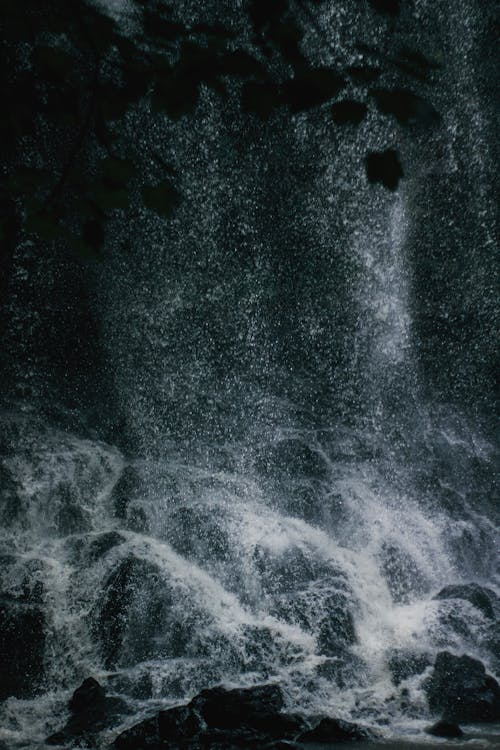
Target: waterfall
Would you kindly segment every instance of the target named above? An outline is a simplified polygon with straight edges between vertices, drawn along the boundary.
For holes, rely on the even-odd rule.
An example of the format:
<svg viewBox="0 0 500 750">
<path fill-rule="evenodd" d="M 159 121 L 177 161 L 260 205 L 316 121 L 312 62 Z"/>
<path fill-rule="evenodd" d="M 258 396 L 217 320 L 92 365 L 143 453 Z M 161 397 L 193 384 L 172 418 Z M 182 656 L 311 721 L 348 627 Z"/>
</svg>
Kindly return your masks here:
<svg viewBox="0 0 500 750">
<path fill-rule="evenodd" d="M 128 714 L 98 735 L 99 748 L 108 747 L 118 732 L 165 707 L 185 702 L 205 687 L 280 683 L 290 711 L 364 721 L 378 728 L 386 739 L 419 738 L 431 719 L 425 687 L 438 653 L 445 650 L 482 660 L 488 673 L 500 678 L 497 623 L 500 614 L 499 513 L 494 491 L 497 454 L 490 431 L 491 289 L 479 266 L 489 267 L 490 239 L 482 212 L 494 189 L 487 169 L 476 167 L 481 190 L 463 207 L 468 188 L 454 172 L 452 156 L 463 142 L 483 153 L 486 124 L 477 116 L 478 139 L 451 104 L 457 85 L 454 78 L 442 95 L 448 119 L 429 145 L 418 131 L 413 141 L 371 112 L 359 131 L 338 137 L 331 129 L 299 115 L 251 129 L 211 91 L 203 91 L 190 127 L 177 121 L 159 141 L 157 124 L 141 132 L 142 112 L 126 126 L 175 162 L 184 193 L 177 212 L 169 222 L 132 212 L 111 222 L 105 260 L 98 267 L 75 272 L 80 296 L 73 300 L 67 260 L 33 261 L 29 248 L 19 249 L 13 278 L 11 340 L 19 339 L 12 366 L 30 386 L 7 394 L 0 411 L 0 612 L 11 629 L 19 626 L 32 651 L 19 650 L 0 697 L 0 748 L 45 748 L 44 739 L 63 724 L 69 694 L 90 674 L 127 703 Z M 64 367 L 49 366 L 61 320 L 37 307 L 59 289 L 61 318 L 81 313 L 82 287 L 95 323 L 96 355 L 72 381 Z M 383 149 L 399 138 L 408 173 L 395 193 L 367 184 L 361 163 L 368 149 Z M 444 39 L 450 23 L 442 4 L 419 2 L 408 26 L 434 22 Z M 442 594 L 446 587 L 472 583 L 488 594 L 494 617 L 469 599 Z M 441 154 L 444 163 L 435 175 L 426 150 Z M 65 390 L 87 381 L 94 385 L 68 398 Z M 50 330 L 50 347 L 38 339 Z M 460 215 L 472 213 L 471 228 Z M 37 376 L 45 384 L 37 397 Z"/>
</svg>

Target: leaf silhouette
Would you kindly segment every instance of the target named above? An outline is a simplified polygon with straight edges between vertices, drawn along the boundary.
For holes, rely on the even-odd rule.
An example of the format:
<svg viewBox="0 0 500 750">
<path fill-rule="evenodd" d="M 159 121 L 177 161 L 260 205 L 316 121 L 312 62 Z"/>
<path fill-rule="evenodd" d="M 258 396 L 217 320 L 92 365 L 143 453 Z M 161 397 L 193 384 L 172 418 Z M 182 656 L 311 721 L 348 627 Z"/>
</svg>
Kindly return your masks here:
<svg viewBox="0 0 500 750">
<path fill-rule="evenodd" d="M 386 115 L 392 115 L 402 125 L 416 124 L 427 125 L 432 125 L 438 123 L 441 119 L 439 114 L 435 108 L 426 100 L 410 91 L 403 89 L 376 89 L 371 92 L 374 99 L 380 112 Z"/>
<path fill-rule="evenodd" d="M 366 158 L 366 171 L 368 179 L 370 183 L 380 183 L 392 191 L 396 190 L 399 184 L 400 179 L 404 176 L 404 174 L 397 151 L 393 149 L 389 149 L 383 152 L 370 152 Z"/>
<path fill-rule="evenodd" d="M 343 100 L 332 105 L 331 112 L 333 120 L 338 124 L 357 124 L 361 123 L 367 112 L 367 105 L 361 102 L 349 100 Z"/>
<path fill-rule="evenodd" d="M 319 68 L 301 72 L 295 78 L 285 84 L 283 88 L 283 97 L 284 101 L 289 107 L 292 112 L 297 112 L 311 108 L 322 104 L 334 97 L 341 89 L 345 85 L 345 81 L 341 75 L 335 70 L 328 68 Z"/>
<path fill-rule="evenodd" d="M 370 5 L 374 8 L 377 12 L 390 15 L 396 15 L 400 12 L 401 0 L 369 0 Z"/>
<path fill-rule="evenodd" d="M 178 192 L 170 182 L 165 181 L 155 186 L 144 186 L 141 191 L 143 197 L 144 205 L 148 208 L 153 210 L 160 215 L 164 217 L 169 217 L 173 211 L 178 202 L 179 197 Z"/>
<path fill-rule="evenodd" d="M 241 106 L 244 112 L 255 114 L 263 120 L 267 120 L 275 109 L 282 104 L 281 92 L 278 85 L 270 83 L 248 82 L 242 87 Z"/>
</svg>

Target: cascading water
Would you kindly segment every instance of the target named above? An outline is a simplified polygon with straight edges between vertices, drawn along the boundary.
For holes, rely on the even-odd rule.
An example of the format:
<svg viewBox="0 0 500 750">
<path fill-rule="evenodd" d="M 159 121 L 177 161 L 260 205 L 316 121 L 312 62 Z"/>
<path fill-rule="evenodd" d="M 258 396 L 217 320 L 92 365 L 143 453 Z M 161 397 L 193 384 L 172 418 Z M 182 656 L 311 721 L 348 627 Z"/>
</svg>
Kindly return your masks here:
<svg viewBox="0 0 500 750">
<path fill-rule="evenodd" d="M 425 369 L 430 347 L 447 369 L 446 354 L 424 336 L 426 295 L 418 270 L 429 259 L 421 224 L 438 222 L 423 191 L 426 177 L 414 145 L 404 144 L 413 173 L 395 195 L 367 185 L 358 162 L 361 154 L 393 137 L 373 115 L 357 134 L 339 142 L 316 121 L 281 122 L 263 134 L 246 131 L 205 91 L 191 129 L 174 124 L 163 148 L 181 164 L 186 198 L 167 228 L 160 222 L 116 224 L 106 261 L 87 279 L 98 320 L 103 381 L 111 382 L 121 418 L 119 448 L 61 405 L 42 412 L 38 400 L 7 402 L 1 414 L 2 544 L 0 566 L 3 610 L 15 608 L 7 623 L 20 623 L 34 653 L 18 653 L 0 709 L 0 740 L 8 747 L 43 747 L 43 739 L 63 723 L 68 695 L 89 674 L 126 700 L 130 711 L 122 723 L 100 733 L 102 748 L 121 730 L 164 706 L 182 702 L 206 686 L 280 682 L 291 710 L 363 720 L 390 736 L 416 736 L 430 721 L 424 685 L 439 650 L 480 658 L 489 673 L 500 677 L 499 620 L 498 508 L 493 498 L 495 452 L 486 420 L 455 398 L 442 396 Z M 471 582 L 489 588 L 493 615 L 465 598 L 435 598 L 444 586 Z M 472 135 L 457 132 L 454 118 L 435 138 L 444 153 Z M 11 289 L 22 301 L 27 276 L 21 251 Z M 489 350 L 478 330 L 478 348 L 462 355 L 457 367 L 468 374 L 468 359 Z M 445 221 L 454 222 L 459 191 L 449 200 L 440 201 Z M 419 2 L 414 23 L 433 14 L 427 2 Z M 436 255 L 435 288 L 446 259 Z M 154 124 L 140 138 L 158 139 Z M 468 307 L 482 306 L 482 288 Z M 481 195 L 491 189 L 481 171 Z"/>
</svg>

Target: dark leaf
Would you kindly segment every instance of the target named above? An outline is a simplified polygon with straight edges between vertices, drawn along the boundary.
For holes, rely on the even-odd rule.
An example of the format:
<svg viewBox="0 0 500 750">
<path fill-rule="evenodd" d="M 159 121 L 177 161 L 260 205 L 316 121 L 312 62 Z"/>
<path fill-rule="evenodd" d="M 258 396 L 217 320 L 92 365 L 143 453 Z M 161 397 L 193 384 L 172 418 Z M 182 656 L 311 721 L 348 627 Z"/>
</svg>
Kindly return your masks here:
<svg viewBox="0 0 500 750">
<path fill-rule="evenodd" d="M 169 217 L 174 209 L 178 202 L 178 192 L 169 181 L 165 181 L 155 186 L 146 186 L 142 188 L 142 194 L 144 203 L 146 207 L 165 217 Z"/>
<path fill-rule="evenodd" d="M 424 70 L 432 71 L 441 68 L 441 64 L 435 60 L 431 60 L 424 55 L 419 50 L 414 50 L 408 47 L 402 47 L 400 51 L 399 58 L 405 59 L 410 63 Z"/>
<path fill-rule="evenodd" d="M 207 47 L 201 46 L 192 42 L 184 42 L 181 47 L 181 53 L 179 63 L 179 69 L 181 77 L 190 77 L 199 81 L 218 75 L 219 70 L 219 64 L 218 49 L 216 45 L 210 45 Z"/>
<path fill-rule="evenodd" d="M 90 38 L 92 49 L 99 54 L 107 52 L 112 46 L 116 46 L 117 40 L 122 38 L 118 31 L 116 23 L 113 19 L 98 10 L 94 8 L 90 10 L 90 18 L 87 27 L 87 33 Z"/>
<path fill-rule="evenodd" d="M 393 149 L 389 149 L 383 152 L 370 152 L 366 158 L 366 171 L 368 179 L 370 183 L 380 183 L 389 189 L 393 191 L 398 187 L 400 179 L 404 176 L 398 153 Z"/>
<path fill-rule="evenodd" d="M 277 24 L 288 9 L 288 0 L 251 0 L 249 7 L 249 15 L 254 28 L 258 33 L 262 32 L 265 28 Z"/>
<path fill-rule="evenodd" d="M 56 81 L 64 81 L 67 77 L 74 67 L 74 60 L 72 56 L 65 51 L 58 47 L 52 46 L 40 46 L 35 49 L 34 56 L 34 63 L 44 78 Z"/>
<path fill-rule="evenodd" d="M 102 259 L 99 246 L 88 243 L 80 237 L 68 233 L 65 239 L 71 250 L 80 258 L 87 261 L 94 261 Z"/>
<path fill-rule="evenodd" d="M 300 43 L 304 34 L 293 18 L 288 18 L 275 29 L 272 35 L 272 39 L 278 47 L 283 55 L 294 68 L 304 65 L 305 59 L 300 50 Z"/>
<path fill-rule="evenodd" d="M 137 172 L 137 169 L 135 165 L 131 160 L 114 157 L 109 157 L 103 160 L 102 165 L 103 174 L 107 182 L 118 187 L 123 187 L 134 177 Z"/>
<path fill-rule="evenodd" d="M 248 76 L 257 76 L 262 75 L 264 71 L 262 63 L 251 55 L 244 51 L 234 51 L 226 52 L 221 58 L 218 66 L 221 74 L 226 75 L 247 77 Z"/>
<path fill-rule="evenodd" d="M 386 115 L 392 115 L 402 125 L 416 124 L 427 125 L 433 125 L 439 122 L 441 118 L 439 114 L 431 104 L 421 97 L 408 90 L 400 89 L 386 90 L 388 89 L 375 89 L 372 93 L 377 105 L 379 111 Z"/>
<path fill-rule="evenodd" d="M 333 104 L 331 110 L 333 120 L 338 124 L 360 124 L 367 112 L 367 105 L 361 102 L 345 100 Z"/>
<path fill-rule="evenodd" d="M 311 108 L 322 104 L 334 97 L 342 89 L 345 84 L 344 80 L 337 71 L 326 68 L 321 68 L 302 72 L 284 86 L 284 99 L 292 112 L 297 112 Z"/>
<path fill-rule="evenodd" d="M 212 25 L 208 24 L 200 23 L 195 25 L 191 28 L 194 33 L 198 33 L 222 39 L 222 40 L 231 39 L 235 37 L 235 33 L 221 24 L 216 24 Z"/>
<path fill-rule="evenodd" d="M 377 12 L 390 15 L 396 15 L 400 12 L 401 0 L 369 0 L 370 4 Z"/>
<path fill-rule="evenodd" d="M 175 41 L 181 37 L 186 31 L 185 27 L 181 24 L 167 20 L 158 13 L 148 9 L 143 12 L 143 27 L 148 39 L 155 38 L 159 38 L 164 41 L 170 42 Z"/>
<path fill-rule="evenodd" d="M 45 187 L 51 182 L 51 175 L 47 170 L 28 167 L 19 167 L 11 176 L 9 180 L 9 185 L 12 191 L 16 192 L 28 190 L 33 190 Z"/>
<path fill-rule="evenodd" d="M 158 82 L 152 96 L 152 106 L 155 111 L 165 111 L 170 118 L 177 119 L 193 112 L 197 104 L 199 91 L 199 82 L 188 77 L 174 76 Z"/>
<path fill-rule="evenodd" d="M 275 109 L 281 105 L 282 101 L 280 89 L 277 85 L 269 83 L 248 82 L 242 88 L 241 107 L 244 112 L 255 114 L 263 120 L 267 120 Z"/>
<path fill-rule="evenodd" d="M 71 87 L 65 87 L 60 84 L 58 86 L 50 89 L 47 93 L 43 107 L 43 111 L 48 114 L 51 119 L 63 126 L 74 126 L 76 120 L 79 116 L 80 97 L 80 93 L 79 89 Z"/>
<path fill-rule="evenodd" d="M 96 219 L 90 219 L 83 224 L 82 231 L 82 239 L 85 244 L 98 250 L 103 244 L 105 235 L 104 230 L 104 226 L 102 222 Z"/>
<path fill-rule="evenodd" d="M 98 94 L 98 103 L 103 117 L 107 120 L 113 120 L 120 119 L 124 116 L 135 99 L 131 89 L 124 88 L 120 88 L 111 84 L 105 84 L 100 86 Z"/>
<path fill-rule="evenodd" d="M 128 207 L 129 203 L 129 194 L 127 189 L 122 187 L 116 187 L 106 182 L 100 182 L 90 187 L 90 196 L 100 209 L 104 211 L 115 209 L 123 209 Z"/>
<path fill-rule="evenodd" d="M 378 79 L 381 75 L 381 71 L 377 68 L 369 66 L 352 66 L 347 69 L 347 72 L 352 79 L 356 82 L 365 83 L 370 83 Z"/>
<path fill-rule="evenodd" d="M 27 232 L 36 234 L 43 239 L 52 240 L 61 235 L 61 228 L 57 218 L 53 215 L 47 212 L 39 212 L 31 214 L 27 217 L 25 225 Z"/>
</svg>

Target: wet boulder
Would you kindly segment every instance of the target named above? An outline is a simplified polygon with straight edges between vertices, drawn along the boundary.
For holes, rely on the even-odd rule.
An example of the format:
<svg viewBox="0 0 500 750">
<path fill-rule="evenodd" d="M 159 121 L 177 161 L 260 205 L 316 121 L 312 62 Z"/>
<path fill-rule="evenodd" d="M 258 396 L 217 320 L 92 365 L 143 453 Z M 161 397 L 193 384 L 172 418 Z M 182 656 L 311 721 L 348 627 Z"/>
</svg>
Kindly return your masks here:
<svg viewBox="0 0 500 750">
<path fill-rule="evenodd" d="M 103 557 L 112 549 L 121 544 L 125 541 L 124 537 L 116 531 L 109 531 L 101 534 L 91 541 L 88 550 L 88 557 L 91 562 L 93 562 Z"/>
<path fill-rule="evenodd" d="M 128 667 L 153 658 L 180 658 L 186 656 L 198 656 L 206 643 L 210 619 L 208 615 L 197 607 L 186 592 L 175 583 L 165 571 L 151 561 L 129 554 L 113 567 L 104 582 L 103 589 L 96 595 L 96 603 L 90 616 L 92 631 L 99 644 L 104 663 L 107 668 Z"/>
<path fill-rule="evenodd" d="M 12 696 L 23 698 L 30 697 L 39 687 L 43 676 L 44 666 L 44 655 L 46 635 L 46 622 L 44 613 L 41 606 L 21 600 L 9 595 L 5 595 L 0 598 L 0 700 Z"/>
<path fill-rule="evenodd" d="M 143 480 L 138 471 L 134 466 L 128 465 L 123 470 L 112 490 L 110 498 L 113 509 L 118 518 L 125 519 L 127 515 L 128 507 L 131 501 L 137 498 L 140 494 L 143 484 Z"/>
<path fill-rule="evenodd" d="M 282 713 L 284 702 L 282 693 L 278 685 L 263 685 L 249 688 L 235 689 L 230 690 L 220 687 L 203 691 L 191 702 L 191 706 L 200 714 L 209 729 L 224 734 L 230 733 L 231 738 L 238 737 L 280 739 L 293 739 L 304 729 L 304 721 L 297 716 Z"/>
<path fill-rule="evenodd" d="M 320 620 L 317 639 L 318 649 L 318 653 L 325 656 L 337 656 L 344 652 L 346 647 L 353 645 L 356 641 L 356 636 L 353 619 L 350 609 L 352 605 L 347 595 L 342 592 L 336 592 L 335 595 L 329 596 L 325 602 L 325 607 L 326 613 Z"/>
<path fill-rule="evenodd" d="M 305 744 L 314 743 L 332 743 L 367 740 L 371 739 L 375 736 L 370 730 L 357 724 L 344 721 L 339 719 L 329 718 L 324 718 L 313 728 L 304 732 L 298 737 L 298 741 Z"/>
<path fill-rule="evenodd" d="M 156 634 L 160 632 L 170 601 L 170 597 L 162 579 L 161 572 L 150 562 L 129 555 L 116 565 L 107 578 L 93 617 L 93 631 L 98 640 L 105 665 L 110 668 L 143 660 L 154 654 L 149 650 L 154 646 Z"/>
<path fill-rule="evenodd" d="M 397 649 L 392 652 L 388 659 L 388 667 L 393 681 L 396 686 L 402 682 L 410 678 L 423 673 L 432 663 L 430 655 L 425 653 L 419 653 L 407 650 Z"/>
<path fill-rule="evenodd" d="M 328 473 L 328 467 L 323 456 L 313 447 L 300 440 L 291 438 L 278 441 L 270 445 L 263 447 L 256 461 L 256 467 L 262 474 L 270 476 L 281 474 L 292 478 L 303 477 L 310 479 L 324 479 Z"/>
<path fill-rule="evenodd" d="M 333 577 L 339 573 L 328 564 L 321 560 L 316 559 L 310 556 L 298 546 L 291 546 L 278 552 L 258 544 L 253 550 L 252 561 L 264 594 L 272 596 L 286 595 L 305 588 L 312 582 Z"/>
<path fill-rule="evenodd" d="M 469 583 L 469 584 L 451 585 L 445 587 L 433 598 L 437 600 L 457 599 L 467 601 L 480 611 L 481 611 L 486 618 L 491 619 L 495 619 L 495 608 L 500 606 L 500 602 L 495 592 L 490 589 L 475 583 Z"/>
<path fill-rule="evenodd" d="M 381 569 L 394 602 L 399 603 L 408 603 L 413 595 L 419 595 L 428 590 L 428 583 L 416 563 L 410 555 L 399 547 L 394 544 L 387 543 L 383 545 L 380 555 L 381 563 Z"/>
<path fill-rule="evenodd" d="M 116 750 L 159 750 L 168 746 L 159 738 L 159 721 L 158 716 L 153 716 L 126 730 L 119 735 L 114 741 L 113 746 Z"/>
<path fill-rule="evenodd" d="M 50 501 L 51 505 L 57 509 L 54 520 L 58 533 L 65 536 L 87 532 L 92 528 L 90 514 L 79 505 L 79 499 L 74 491 L 73 487 L 69 484 L 60 483 L 54 490 L 51 496 Z"/>
<path fill-rule="evenodd" d="M 225 512 L 224 508 L 202 505 L 196 505 L 182 506 L 174 510 L 170 515 L 166 537 L 169 542 L 178 553 L 203 565 L 210 563 L 215 564 L 229 560 L 233 563 L 232 557 L 234 553 L 226 526 Z"/>
<path fill-rule="evenodd" d="M 19 485 L 5 462 L 0 462 L 0 522 L 3 527 L 9 527 L 16 523 L 21 518 L 23 510 L 19 492 Z"/>
<path fill-rule="evenodd" d="M 485 667 L 481 662 L 466 655 L 460 657 L 445 651 L 439 653 L 436 658 L 432 675 L 424 683 L 429 705 L 433 712 L 440 713 L 448 720 L 458 720 L 468 722 L 479 722 L 500 721 L 500 684 L 491 676 L 486 674 Z"/>
<path fill-rule="evenodd" d="M 443 720 L 440 720 L 431 726 L 426 728 L 425 732 L 433 736 L 447 738 L 459 738 L 464 736 L 464 734 L 460 727 L 455 723 Z"/>
<path fill-rule="evenodd" d="M 158 733 L 161 740 L 171 742 L 185 740 L 197 736 L 203 732 L 203 723 L 198 713 L 194 708 L 192 704 L 185 706 L 180 706 L 160 712 L 158 716 Z"/>
<path fill-rule="evenodd" d="M 95 735 L 104 729 L 114 725 L 127 710 L 125 702 L 115 697 L 106 697 L 104 688 L 93 678 L 87 678 L 73 694 L 68 704 L 70 716 L 64 728 L 47 738 L 46 742 L 50 745 L 62 745 L 77 741 L 85 746 L 92 746 Z"/>
<path fill-rule="evenodd" d="M 188 704 L 160 712 L 158 716 L 147 720 L 121 734 L 115 741 L 115 750 L 137 750 L 144 748 L 177 748 L 181 747 L 228 748 L 248 748 L 261 749 L 274 742 L 294 739 L 308 727 L 307 723 L 297 715 L 283 713 L 283 696 L 279 687 L 275 685 L 261 685 L 249 688 L 231 689 L 220 687 L 203 690 Z"/>
</svg>

